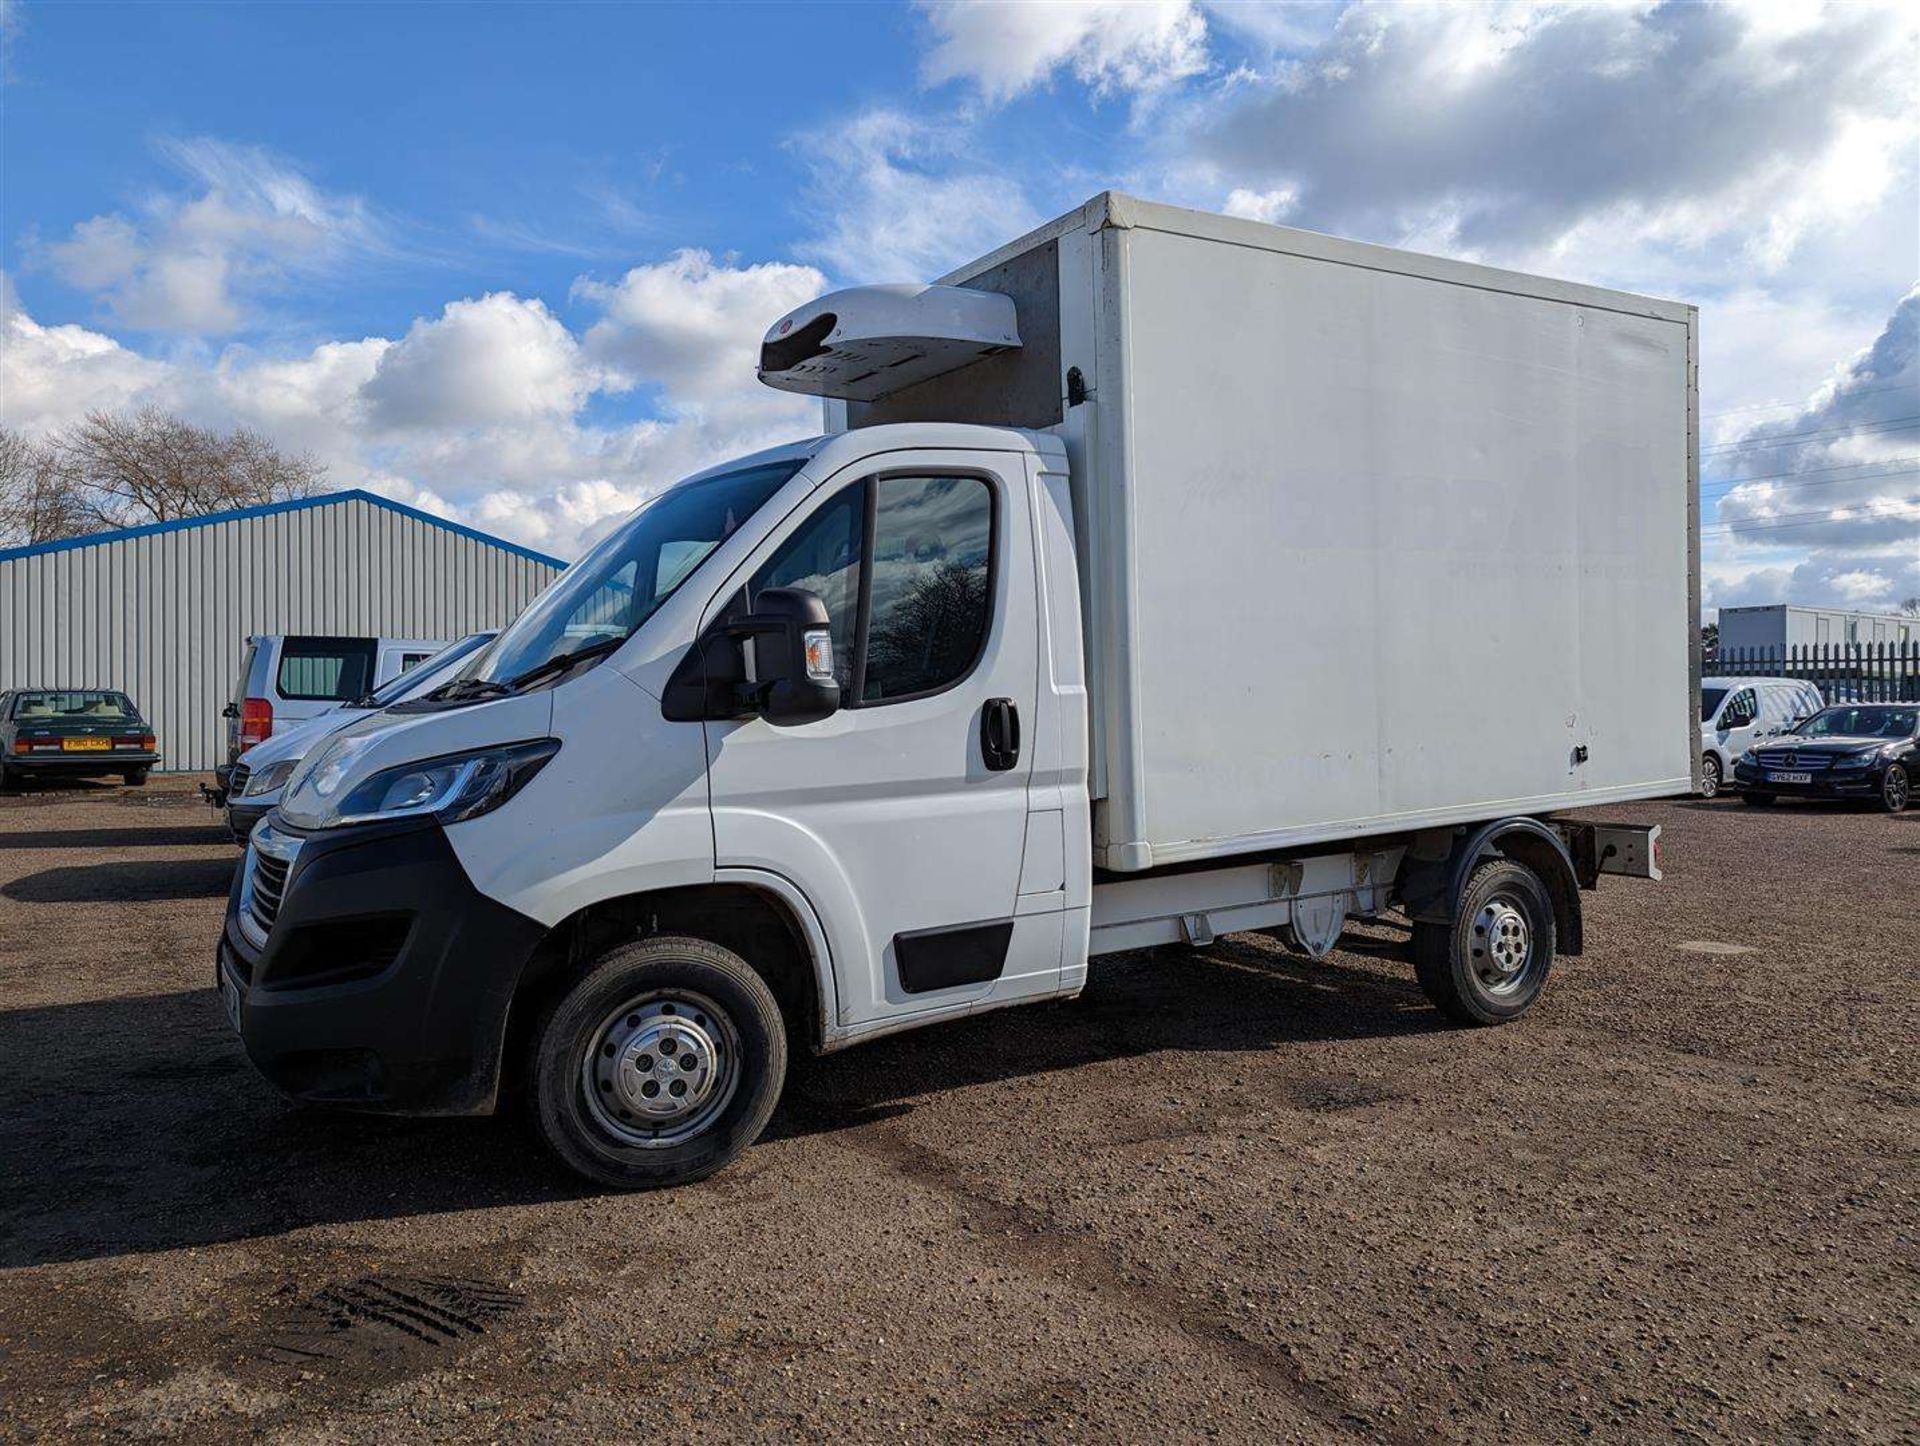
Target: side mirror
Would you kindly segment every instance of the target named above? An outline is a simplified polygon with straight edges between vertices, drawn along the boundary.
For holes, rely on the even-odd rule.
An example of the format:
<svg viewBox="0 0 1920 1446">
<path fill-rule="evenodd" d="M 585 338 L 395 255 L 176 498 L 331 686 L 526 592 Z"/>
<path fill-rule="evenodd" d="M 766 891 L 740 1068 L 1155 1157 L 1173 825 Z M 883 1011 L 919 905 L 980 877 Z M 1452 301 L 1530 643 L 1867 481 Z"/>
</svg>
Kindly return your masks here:
<svg viewBox="0 0 1920 1446">
<path fill-rule="evenodd" d="M 840 707 L 840 689 L 835 676 L 829 614 L 819 595 L 799 588 L 772 588 L 759 593 L 756 611 L 726 625 L 727 636 L 746 641 L 753 648 L 753 682 L 740 685 L 740 700 L 773 726 L 797 726 L 830 717 Z"/>
</svg>

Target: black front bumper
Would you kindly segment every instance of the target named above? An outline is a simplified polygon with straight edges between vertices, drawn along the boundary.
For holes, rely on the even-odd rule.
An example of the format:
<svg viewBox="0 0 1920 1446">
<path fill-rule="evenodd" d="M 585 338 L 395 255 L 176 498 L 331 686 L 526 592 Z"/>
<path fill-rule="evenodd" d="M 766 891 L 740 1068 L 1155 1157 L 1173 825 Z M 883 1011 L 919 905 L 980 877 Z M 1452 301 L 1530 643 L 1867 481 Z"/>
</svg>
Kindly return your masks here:
<svg viewBox="0 0 1920 1446">
<path fill-rule="evenodd" d="M 215 969 L 236 998 L 239 1033 L 255 1066 L 295 1099 L 404 1114 L 489 1113 L 497 1100 L 508 1008 L 523 971 L 546 932 L 544 926 L 482 895 L 472 886 L 438 823 L 408 823 L 304 834 L 263 947 L 257 947 L 240 924 L 240 901 L 250 858 L 236 874 Z"/>
<path fill-rule="evenodd" d="M 1809 783 L 1784 783 L 1767 780 L 1766 773 L 1783 771 L 1779 769 L 1767 769 L 1742 761 L 1736 761 L 1733 781 L 1743 791 L 1781 796 L 1814 799 L 1858 799 L 1879 797 L 1887 765 L 1883 761 L 1865 769 L 1821 769 L 1812 772 Z"/>
<path fill-rule="evenodd" d="M 272 803 L 253 805 L 245 804 L 229 794 L 225 804 L 226 818 L 231 832 L 236 842 L 245 844 L 253 828 L 273 807 Z"/>
</svg>

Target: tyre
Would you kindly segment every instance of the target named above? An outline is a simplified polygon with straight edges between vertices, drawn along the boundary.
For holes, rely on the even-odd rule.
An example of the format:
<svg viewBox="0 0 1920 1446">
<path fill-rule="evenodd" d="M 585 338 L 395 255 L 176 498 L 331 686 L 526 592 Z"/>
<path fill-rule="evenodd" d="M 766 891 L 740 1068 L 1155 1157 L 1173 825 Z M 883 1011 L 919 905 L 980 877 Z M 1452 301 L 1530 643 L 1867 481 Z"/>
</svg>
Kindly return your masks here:
<svg viewBox="0 0 1920 1446">
<path fill-rule="evenodd" d="M 146 767 L 140 767 L 125 771 L 123 776 L 127 785 L 136 787 L 143 786 L 147 783 L 150 770 Z"/>
<path fill-rule="evenodd" d="M 1904 811 L 1910 802 L 1912 794 L 1911 779 L 1905 764 L 1896 762 L 1889 764 L 1884 774 L 1880 794 L 1880 804 L 1883 811 L 1893 815 Z"/>
<path fill-rule="evenodd" d="M 23 780 L 19 772 L 0 763 L 0 793 L 12 793 L 20 791 Z"/>
<path fill-rule="evenodd" d="M 730 1163 L 760 1135 L 778 1102 L 788 1062 L 784 1019 L 768 984 L 740 956 L 709 942 L 687 937 L 663 936 L 617 947 L 596 960 L 568 991 L 548 1006 L 534 1028 L 529 1061 L 529 1097 L 537 1129 L 545 1144 L 572 1170 L 600 1184 L 619 1189 L 661 1188 L 696 1182 Z"/>
<path fill-rule="evenodd" d="M 1496 860 L 1476 868 L 1459 897 L 1452 924 L 1416 923 L 1413 944 L 1417 980 L 1429 1000 L 1446 1015 L 1462 1024 L 1489 1025 L 1510 1021 L 1528 1010 L 1543 992 L 1555 951 L 1555 917 L 1546 887 L 1532 871 L 1511 860 Z"/>
<path fill-rule="evenodd" d="M 1717 797 L 1723 786 L 1722 766 L 1717 755 L 1709 753 L 1703 757 L 1701 782 L 1699 796 L 1708 800 Z"/>
<path fill-rule="evenodd" d="M 1777 801 L 1777 795 L 1770 793 L 1758 793 L 1747 790 L 1740 795 L 1744 804 L 1753 807 L 1770 807 Z"/>
</svg>

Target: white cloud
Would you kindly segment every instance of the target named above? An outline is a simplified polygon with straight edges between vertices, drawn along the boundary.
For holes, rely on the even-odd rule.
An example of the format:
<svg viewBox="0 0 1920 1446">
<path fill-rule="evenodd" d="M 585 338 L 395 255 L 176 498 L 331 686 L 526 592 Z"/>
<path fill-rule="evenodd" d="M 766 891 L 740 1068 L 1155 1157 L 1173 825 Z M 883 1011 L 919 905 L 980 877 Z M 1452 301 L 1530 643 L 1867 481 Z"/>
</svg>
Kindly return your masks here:
<svg viewBox="0 0 1920 1446">
<path fill-rule="evenodd" d="M 188 192 L 153 194 L 138 209 L 138 219 L 113 211 L 77 223 L 65 239 L 39 248 L 39 258 L 69 284 L 96 295 L 119 324 L 141 330 L 217 335 L 236 331 L 248 323 L 252 298 L 283 285 L 288 278 L 356 256 L 387 254 L 393 249 L 384 229 L 360 200 L 326 194 L 295 169 L 263 150 L 203 138 L 161 143 L 160 152 L 189 182 Z"/>
<path fill-rule="evenodd" d="M 807 265 L 768 263 L 738 268 L 716 264 L 708 252 L 686 248 L 659 263 L 631 268 L 616 283 L 583 278 L 574 284 L 574 295 L 600 307 L 604 314 L 585 334 L 587 355 L 623 380 L 649 378 L 659 382 L 676 402 L 694 402 L 736 395 L 752 382 L 758 346 L 767 326 L 776 318 L 828 288 L 823 273 Z"/>
<path fill-rule="evenodd" d="M 386 428 L 490 427 L 574 414 L 594 388 L 596 380 L 573 335 L 541 302 L 499 292 L 447 304 L 440 318 L 416 320 L 405 337 L 384 352 L 363 391 L 374 424 Z"/>
<path fill-rule="evenodd" d="M 976 0 L 928 0 L 922 7 L 936 40 L 923 62 L 922 75 L 930 85 L 962 78 L 973 81 L 989 101 L 1003 101 L 1044 83 L 1062 69 L 1096 92 L 1153 92 L 1204 71 L 1207 64 L 1206 19 L 1190 0 L 1052 0 L 1048 3 L 980 3 Z"/>
<path fill-rule="evenodd" d="M 1772 601 L 1877 606 L 1920 594 L 1920 421 L 1920 289 L 1919 285 L 1899 303 L 1876 339 L 1795 412 L 1748 426 L 1735 438 L 1712 447 L 1703 454 L 1703 491 L 1714 514 L 1710 522 L 1707 601 L 1710 607 Z"/>
<path fill-rule="evenodd" d="M 803 257 L 820 262 L 849 282 L 925 281 L 1022 233 L 1039 222 L 1020 185 L 1002 173 L 968 162 L 969 131 L 963 127 L 945 127 L 878 108 L 795 142 L 812 174 L 807 210 L 827 228 L 798 248 Z"/>
<path fill-rule="evenodd" d="M 1293 186 L 1312 225 L 1374 239 L 1444 238 L 1448 250 L 1503 255 L 1552 247 L 1584 224 L 1690 250 L 1737 232 L 1751 268 L 1779 269 L 1811 233 L 1886 195 L 1911 164 L 1917 125 L 1914 19 L 1896 7 L 1849 4 L 1822 9 L 1816 26 L 1773 24 L 1767 12 L 1722 5 L 1363 4 L 1347 9 L 1328 42 L 1306 58 L 1238 81 L 1192 106 L 1174 142 L 1188 164 L 1212 169 L 1232 186 L 1258 192 Z"/>
<path fill-rule="evenodd" d="M 5 337 L 0 350 L 0 423 L 39 433 L 70 423 L 92 408 L 123 409 L 154 404 L 214 426 L 252 425 L 290 450 L 310 452 L 329 466 L 329 487 L 361 486 L 567 557 L 663 485 L 718 461 L 806 435 L 818 428 L 818 403 L 761 387 L 753 377 L 752 350 L 771 319 L 821 287 L 820 274 L 802 266 L 725 267 L 696 252 L 684 252 L 611 283 L 582 282 L 576 294 L 606 309 L 582 343 L 542 302 L 502 292 L 449 303 L 438 316 L 416 320 L 403 336 L 327 342 L 295 354 L 271 356 L 236 344 L 210 358 L 189 349 L 165 360 L 141 356 L 99 331 L 76 325 L 44 327 L 15 304 L 3 283 Z M 588 406 L 596 393 L 618 385 L 657 391 L 663 417 L 595 423 Z"/>
<path fill-rule="evenodd" d="M 1298 202 L 1298 190 L 1290 185 L 1264 191 L 1236 188 L 1230 192 L 1222 209 L 1229 215 L 1269 223 L 1281 222 L 1296 209 Z"/>
</svg>

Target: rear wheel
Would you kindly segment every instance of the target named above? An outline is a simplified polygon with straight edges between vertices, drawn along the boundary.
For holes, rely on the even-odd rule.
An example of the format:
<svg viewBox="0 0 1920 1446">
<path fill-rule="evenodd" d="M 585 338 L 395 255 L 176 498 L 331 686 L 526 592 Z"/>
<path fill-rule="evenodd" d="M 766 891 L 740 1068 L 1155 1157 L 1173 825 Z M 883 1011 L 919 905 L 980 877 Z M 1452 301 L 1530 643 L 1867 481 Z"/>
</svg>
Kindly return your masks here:
<svg viewBox="0 0 1920 1446">
<path fill-rule="evenodd" d="M 1416 975 L 1423 991 L 1437 1008 L 1459 1023 L 1482 1025 L 1504 1023 L 1527 1011 L 1543 992 L 1555 949 L 1555 917 L 1547 889 L 1531 869 L 1510 860 L 1495 860 L 1474 871 L 1461 894 L 1452 923 L 1416 923 L 1413 940 Z"/>
<path fill-rule="evenodd" d="M 1881 806 L 1886 813 L 1895 814 L 1902 812 L 1911 801 L 1912 791 L 1910 776 L 1904 764 L 1895 762 L 1889 765 L 1883 777 L 1880 798 Z"/>
<path fill-rule="evenodd" d="M 1710 753 L 1703 757 L 1699 796 L 1708 799 L 1716 797 L 1721 790 L 1723 784 L 1722 767 L 1718 756 Z"/>
<path fill-rule="evenodd" d="M 601 1184 L 623 1189 L 656 1188 L 695 1182 L 730 1163 L 760 1135 L 778 1102 L 787 1066 L 786 1033 L 779 1006 L 763 978 L 735 953 L 701 939 L 666 936 L 617 947 L 594 962 L 571 990 L 550 1005 L 534 1030 L 529 1091 L 539 1132 L 547 1146 L 571 1169 Z"/>
<path fill-rule="evenodd" d="M 22 775 L 18 771 L 0 763 L 0 792 L 12 793 L 18 791 L 23 781 Z"/>
<path fill-rule="evenodd" d="M 1770 807 L 1777 801 L 1777 795 L 1770 793 L 1746 791 L 1741 794 L 1743 803 L 1752 807 Z"/>
<path fill-rule="evenodd" d="M 125 771 L 123 776 L 126 783 L 130 786 L 143 786 L 147 783 L 150 770 L 148 767 L 139 767 Z"/>
</svg>

